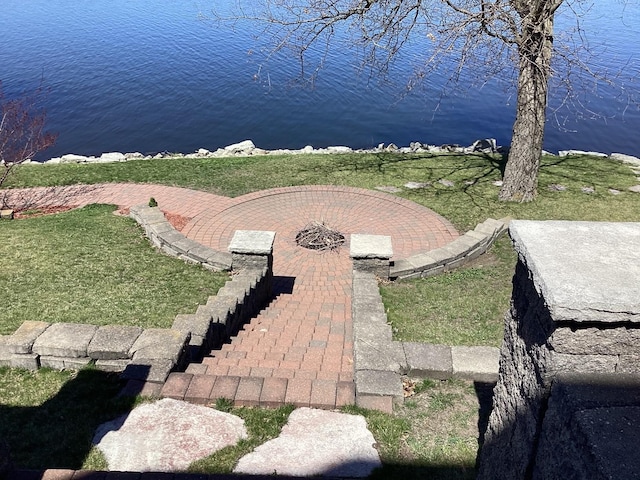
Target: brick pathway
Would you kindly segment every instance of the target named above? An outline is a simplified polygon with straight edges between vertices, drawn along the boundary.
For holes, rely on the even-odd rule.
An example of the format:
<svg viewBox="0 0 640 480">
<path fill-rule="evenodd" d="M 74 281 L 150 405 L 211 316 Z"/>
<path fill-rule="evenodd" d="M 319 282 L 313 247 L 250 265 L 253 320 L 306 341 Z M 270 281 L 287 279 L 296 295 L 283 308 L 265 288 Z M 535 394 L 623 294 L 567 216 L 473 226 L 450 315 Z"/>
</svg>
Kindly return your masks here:
<svg viewBox="0 0 640 480">
<path fill-rule="evenodd" d="M 220 397 L 234 399 L 236 404 L 273 406 L 285 403 L 331 409 L 354 401 L 351 307 L 351 266 L 348 243 L 336 252 L 317 253 L 295 245 L 295 234 L 311 221 L 321 221 L 344 234 L 361 233 L 391 236 L 395 258 L 401 258 L 443 246 L 459 235 L 449 222 L 425 207 L 385 193 L 347 187 L 315 186 L 281 188 L 256 192 L 233 199 L 185 189 L 154 185 L 110 184 L 106 185 L 61 187 L 56 189 L 31 189 L 25 198 L 39 198 L 38 203 L 48 205 L 82 205 L 94 202 L 113 203 L 125 207 L 147 202 L 152 195 L 165 212 L 181 215 L 190 219 L 182 231 L 188 238 L 225 252 L 235 230 L 276 230 L 274 249 L 274 300 L 234 338 L 232 342 L 213 352 L 199 364 L 191 364 L 184 373 L 172 374 L 161 391 L 164 396 L 200 403 L 208 403 Z"/>
</svg>

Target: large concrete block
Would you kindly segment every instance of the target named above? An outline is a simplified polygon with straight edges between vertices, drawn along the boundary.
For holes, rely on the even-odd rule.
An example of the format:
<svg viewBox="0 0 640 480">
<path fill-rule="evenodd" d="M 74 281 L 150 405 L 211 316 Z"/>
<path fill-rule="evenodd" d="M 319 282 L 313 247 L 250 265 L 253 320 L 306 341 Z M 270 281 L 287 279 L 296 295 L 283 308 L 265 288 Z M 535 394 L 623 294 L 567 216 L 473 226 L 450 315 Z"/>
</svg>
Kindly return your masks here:
<svg viewBox="0 0 640 480">
<path fill-rule="evenodd" d="M 88 347 L 98 328 L 94 325 L 62 323 L 56 323 L 47 328 L 35 341 L 32 348 L 33 353 L 46 356 L 67 357 L 86 357 Z"/>
<path fill-rule="evenodd" d="M 453 370 L 451 347 L 447 346 L 408 342 L 402 342 L 406 358 L 407 366 L 406 374 L 411 377 L 439 379 L 447 379 L 452 376 Z"/>
<path fill-rule="evenodd" d="M 31 353 L 33 344 L 38 337 L 50 326 L 51 323 L 39 321 L 26 321 L 11 335 L 6 337 L 5 345 L 6 345 L 8 351 L 12 353 L 24 354 Z"/>
<path fill-rule="evenodd" d="M 87 349 L 88 356 L 96 360 L 108 360 L 125 359 L 129 358 L 129 352 L 134 343 L 142 332 L 142 328 L 134 326 L 114 325 L 100 326 L 96 332 Z"/>
</svg>

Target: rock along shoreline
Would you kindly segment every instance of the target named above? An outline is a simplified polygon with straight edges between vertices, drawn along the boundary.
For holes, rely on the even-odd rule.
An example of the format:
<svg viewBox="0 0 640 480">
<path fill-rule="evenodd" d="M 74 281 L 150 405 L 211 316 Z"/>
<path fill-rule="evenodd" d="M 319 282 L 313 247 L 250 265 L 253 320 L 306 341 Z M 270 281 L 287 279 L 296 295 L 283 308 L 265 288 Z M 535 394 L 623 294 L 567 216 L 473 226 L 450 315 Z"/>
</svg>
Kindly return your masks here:
<svg viewBox="0 0 640 480">
<path fill-rule="evenodd" d="M 430 153 L 435 154 L 458 153 L 466 154 L 473 153 L 506 153 L 508 148 L 498 146 L 495 139 L 488 138 L 475 141 L 467 147 L 452 144 L 437 146 L 419 142 L 412 142 L 409 146 L 399 147 L 392 143 L 386 145 L 382 143 L 371 149 L 353 149 L 347 146 L 331 146 L 324 148 L 315 148 L 311 146 L 306 146 L 301 149 L 283 149 L 267 150 L 256 147 L 252 140 L 247 140 L 212 151 L 202 148 L 193 153 L 185 154 L 181 153 L 163 152 L 151 155 L 145 155 L 138 152 L 128 153 L 112 152 L 104 153 L 99 156 L 87 156 L 72 154 L 68 154 L 52 158 L 43 162 L 28 161 L 24 162 L 32 165 L 43 164 L 65 164 L 69 163 L 78 164 L 124 162 L 134 160 L 146 160 L 172 158 L 218 158 L 272 155 L 329 154 L 364 153 L 379 153 L 383 152 L 404 154 L 413 153 Z M 630 164 L 640 166 L 640 158 L 620 153 L 604 154 L 606 153 L 577 150 L 563 150 L 558 152 L 558 156 L 579 155 L 588 155 L 608 158 Z M 546 150 L 543 154 L 554 155 Z"/>
</svg>

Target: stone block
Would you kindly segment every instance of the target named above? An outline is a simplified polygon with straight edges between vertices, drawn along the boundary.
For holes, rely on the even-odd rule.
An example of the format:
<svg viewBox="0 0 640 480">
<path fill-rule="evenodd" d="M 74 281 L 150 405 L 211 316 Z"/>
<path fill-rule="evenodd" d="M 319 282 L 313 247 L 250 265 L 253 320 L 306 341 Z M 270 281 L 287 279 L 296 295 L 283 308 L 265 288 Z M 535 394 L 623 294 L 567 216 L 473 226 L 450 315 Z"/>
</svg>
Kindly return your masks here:
<svg viewBox="0 0 640 480">
<path fill-rule="evenodd" d="M 36 370 L 40 367 L 39 360 L 39 355 L 35 354 L 12 354 L 10 360 L 10 366 L 13 368 L 21 368 L 31 370 Z"/>
<path fill-rule="evenodd" d="M 447 256 L 445 263 L 447 265 L 451 264 L 454 260 L 462 259 L 468 251 L 464 243 L 460 241 L 460 237 L 457 239 L 441 248 L 441 249 Z"/>
<path fill-rule="evenodd" d="M 353 269 L 374 274 L 377 277 L 381 279 L 388 279 L 390 275 L 390 267 L 388 259 L 370 258 L 353 258 Z"/>
<path fill-rule="evenodd" d="M 35 321 L 25 321 L 14 333 L 6 338 L 6 346 L 9 352 L 21 354 L 31 353 L 33 344 L 38 337 L 51 325 L 47 322 Z"/>
<path fill-rule="evenodd" d="M 385 323 L 375 322 L 368 323 L 366 322 L 354 323 L 353 329 L 356 342 L 392 342 L 392 333 L 391 326 Z"/>
<path fill-rule="evenodd" d="M 498 348 L 478 346 L 477 347 L 459 346 L 453 346 L 451 350 L 453 374 L 457 377 L 482 382 L 491 383 L 497 381 L 499 368 L 499 363 L 500 353 Z"/>
<path fill-rule="evenodd" d="M 368 278 L 354 279 L 352 285 L 353 295 L 358 297 L 365 296 L 371 296 L 378 297 L 380 296 L 378 283 L 374 275 L 372 275 Z"/>
<path fill-rule="evenodd" d="M 438 266 L 433 268 L 426 269 L 420 273 L 422 278 L 426 278 L 437 275 L 445 271 L 445 266 L 446 265 L 442 264 Z"/>
<path fill-rule="evenodd" d="M 359 234 L 352 234 L 350 241 L 350 257 L 353 259 L 390 259 L 393 255 L 392 241 L 390 236 Z"/>
<path fill-rule="evenodd" d="M 355 373 L 356 383 L 356 400 L 360 395 L 383 396 L 388 396 L 392 397 L 397 401 L 402 401 L 404 397 L 404 391 L 400 375 L 393 372 L 385 371 L 370 371 L 362 370 Z"/>
<path fill-rule="evenodd" d="M 370 371 L 374 370 L 394 372 L 399 374 L 405 372 L 407 368 L 406 358 L 402 346 L 401 342 L 373 342 L 356 340 L 354 347 L 355 365 L 356 371 L 365 370 Z"/>
<path fill-rule="evenodd" d="M 637 247 L 640 243 L 640 223 L 584 222 L 550 221 L 541 222 L 513 220 L 510 227 L 510 233 L 517 251 L 527 264 L 537 289 L 545 300 L 554 321 L 615 323 L 640 322 L 640 281 L 640 251 Z"/>
<path fill-rule="evenodd" d="M 123 372 L 126 368 L 132 361 L 128 359 L 116 359 L 114 360 L 97 360 L 95 363 L 95 367 L 99 370 L 110 372 Z"/>
<path fill-rule="evenodd" d="M 399 259 L 394 261 L 392 265 L 390 265 L 390 272 L 389 276 L 393 279 L 398 278 L 405 278 L 410 275 L 416 272 L 415 266 L 413 264 L 409 259 Z"/>
<path fill-rule="evenodd" d="M 35 341 L 32 348 L 33 353 L 40 355 L 63 357 L 87 357 L 87 349 L 98 328 L 94 325 L 62 323 L 56 323 L 48 327 Z"/>
<path fill-rule="evenodd" d="M 49 356 L 40 356 L 40 366 L 44 368 L 49 368 L 59 370 L 79 370 L 87 366 L 91 363 L 91 359 L 87 357 L 78 358 Z"/>
<path fill-rule="evenodd" d="M 14 218 L 14 211 L 11 209 L 4 209 L 0 210 L 0 219 L 6 219 L 10 220 Z"/>
<path fill-rule="evenodd" d="M 189 335 L 185 333 L 170 329 L 163 329 L 153 328 L 144 330 L 134 343 L 129 352 L 130 357 L 132 357 L 137 364 L 140 360 L 155 360 L 166 359 L 171 360 L 174 364 L 178 363 L 189 340 Z"/>
<path fill-rule="evenodd" d="M 602 329 L 594 328 L 596 327 L 578 329 L 566 327 L 556 328 L 549 341 L 555 351 L 559 353 L 576 354 L 596 354 L 605 355 L 640 354 L 640 329 L 623 327 Z"/>
<path fill-rule="evenodd" d="M 407 366 L 406 374 L 411 377 L 428 378 L 444 380 L 452 377 L 453 369 L 451 347 L 447 346 L 410 342 L 402 342 L 406 358 Z"/>
<path fill-rule="evenodd" d="M 357 322 L 362 320 L 360 317 L 365 318 L 380 318 L 380 316 L 384 316 L 386 324 L 386 314 L 383 303 L 379 299 L 368 297 L 358 298 L 360 297 L 354 297 L 352 301 L 352 313 L 354 319 L 358 318 Z"/>
<path fill-rule="evenodd" d="M 108 360 L 125 359 L 129 358 L 129 352 L 134 343 L 142 332 L 142 328 L 134 326 L 114 325 L 100 326 L 96 332 L 87 349 L 87 353 L 90 358 L 97 360 Z"/>
<path fill-rule="evenodd" d="M 236 230 L 228 248 L 229 252 L 240 254 L 245 254 L 266 256 L 272 253 L 276 232 L 272 231 L 262 231 Z"/>
<path fill-rule="evenodd" d="M 232 266 L 232 254 L 224 252 L 212 251 L 207 258 L 205 263 L 202 265 L 206 268 L 216 271 L 226 270 L 230 270 Z"/>
<path fill-rule="evenodd" d="M 552 352 L 552 362 L 550 366 L 553 372 L 557 374 L 562 372 L 571 373 L 615 373 L 618 361 L 618 355 L 575 355 Z"/>
<path fill-rule="evenodd" d="M 618 358 L 618 362 L 616 368 L 616 373 L 627 374 L 636 374 L 636 375 L 640 373 L 640 354 L 633 354 L 631 355 L 620 355 Z"/>
<path fill-rule="evenodd" d="M 134 361 L 129 364 L 121 374 L 121 378 L 128 380 L 137 380 L 149 382 L 160 383 L 164 382 L 175 366 L 174 362 L 168 359 L 159 359 L 149 360 L 143 359 L 138 361 Z"/>
</svg>

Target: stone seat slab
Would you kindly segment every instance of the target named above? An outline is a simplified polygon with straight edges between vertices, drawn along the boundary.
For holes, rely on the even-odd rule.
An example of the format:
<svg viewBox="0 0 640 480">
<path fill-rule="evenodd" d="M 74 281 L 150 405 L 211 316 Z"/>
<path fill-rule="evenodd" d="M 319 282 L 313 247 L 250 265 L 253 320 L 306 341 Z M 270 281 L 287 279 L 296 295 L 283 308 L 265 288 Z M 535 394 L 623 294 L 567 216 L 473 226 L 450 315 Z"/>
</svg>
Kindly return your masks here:
<svg viewBox="0 0 640 480">
<path fill-rule="evenodd" d="M 141 335 L 137 338 L 130 350 L 129 354 L 135 361 L 144 360 L 166 359 L 171 360 L 174 364 L 178 363 L 189 337 L 188 333 L 170 329 L 165 329 L 153 328 L 144 330 Z"/>
<path fill-rule="evenodd" d="M 87 356 L 87 349 L 99 326 L 83 324 L 57 323 L 47 328 L 35 341 L 32 349 L 33 353 L 44 356 L 65 357 L 73 358 Z"/>
<path fill-rule="evenodd" d="M 142 328 L 134 326 L 114 325 L 106 325 L 98 328 L 95 335 L 89 344 L 87 351 L 89 357 L 96 360 L 110 360 L 125 359 L 129 358 L 129 352 L 135 341 L 139 337 L 142 332 Z"/>
<path fill-rule="evenodd" d="M 25 321 L 20 326 L 12 335 L 6 337 L 6 348 L 10 353 L 23 354 L 31 353 L 34 342 L 51 324 L 47 322 L 37 321 Z"/>
</svg>

